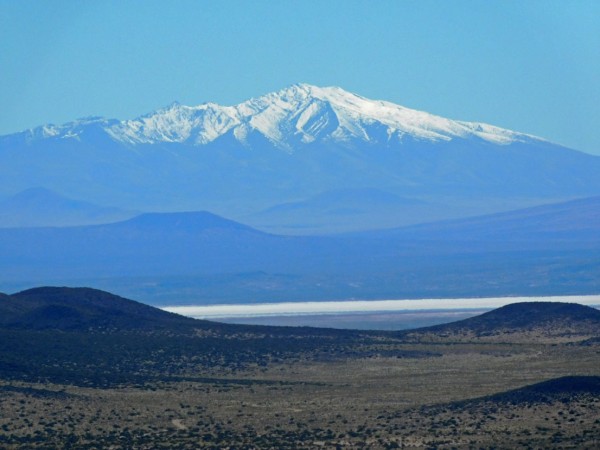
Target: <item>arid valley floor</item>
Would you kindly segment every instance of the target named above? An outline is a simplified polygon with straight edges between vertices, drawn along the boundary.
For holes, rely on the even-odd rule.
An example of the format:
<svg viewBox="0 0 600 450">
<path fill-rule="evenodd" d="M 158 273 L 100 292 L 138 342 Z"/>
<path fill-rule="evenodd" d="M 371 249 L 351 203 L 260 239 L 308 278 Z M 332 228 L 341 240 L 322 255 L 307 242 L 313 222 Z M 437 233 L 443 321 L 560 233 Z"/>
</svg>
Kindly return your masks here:
<svg viewBox="0 0 600 450">
<path fill-rule="evenodd" d="M 459 323 L 403 332 L 366 332 L 321 329 L 224 325 L 182 318 L 99 291 L 37 289 L 3 299 L 4 312 L 12 310 L 12 323 L 2 323 L 0 345 L 0 447 L 8 448 L 422 448 L 597 448 L 600 443 L 600 311 L 578 305 L 516 304 Z M 33 312 L 39 307 L 61 309 L 60 322 L 53 321 L 46 308 L 43 324 Z M 137 327 L 118 329 L 121 318 L 137 318 Z M 14 304 L 28 305 L 15 314 Z M 101 305 L 113 304 L 111 311 Z"/>
</svg>

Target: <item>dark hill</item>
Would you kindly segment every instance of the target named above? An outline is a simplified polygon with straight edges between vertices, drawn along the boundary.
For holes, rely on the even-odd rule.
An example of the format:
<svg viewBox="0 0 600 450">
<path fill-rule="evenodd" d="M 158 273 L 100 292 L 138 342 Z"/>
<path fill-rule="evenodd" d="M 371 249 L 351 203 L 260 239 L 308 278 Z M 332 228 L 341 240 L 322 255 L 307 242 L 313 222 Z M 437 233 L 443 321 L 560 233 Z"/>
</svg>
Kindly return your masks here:
<svg viewBox="0 0 600 450">
<path fill-rule="evenodd" d="M 573 303 L 551 302 L 522 302 L 507 305 L 478 316 L 455 322 L 411 331 L 410 334 L 434 333 L 442 335 L 472 333 L 481 336 L 502 333 L 515 333 L 539 330 L 562 332 L 569 330 L 582 333 L 600 332 L 600 311 L 591 307 Z"/>
<path fill-rule="evenodd" d="M 523 302 L 510 304 L 475 317 L 451 324 L 455 326 L 466 326 L 473 329 L 491 330 L 498 327 L 520 329 L 533 327 L 555 322 L 571 323 L 576 322 L 586 322 L 600 324 L 600 311 L 591 307 L 573 303 L 549 302 Z"/>
<path fill-rule="evenodd" d="M 38 287 L 10 295 L 0 294 L 0 329 L 23 330 L 56 330 L 80 332 L 97 331 L 126 332 L 163 330 L 172 335 L 195 333 L 201 330 L 210 334 L 231 336 L 241 333 L 265 333 L 283 338 L 301 336 L 323 336 L 339 338 L 356 337 L 367 334 L 380 335 L 379 331 L 369 332 L 321 328 L 264 326 L 229 324 L 189 318 L 109 293 L 98 289 L 61 287 Z"/>
<path fill-rule="evenodd" d="M 365 357 L 379 354 L 379 349 L 365 351 L 356 347 L 368 343 L 371 334 L 377 339 L 380 333 L 366 333 L 356 331 L 309 328 L 264 327 L 245 325 L 232 325 L 187 318 L 95 289 L 44 287 L 28 290 L 0 299 L 0 379 L 64 383 L 98 387 L 124 383 L 140 383 L 153 380 L 202 374 L 212 370 L 236 371 L 249 366 L 264 366 L 271 360 L 332 357 Z M 404 351 L 402 357 L 418 357 L 429 356 L 428 352 Z"/>
<path fill-rule="evenodd" d="M 202 322 L 167 312 L 99 290 L 87 288 L 43 287 L 26 290 L 10 296 L 0 297 L 0 325 L 9 328 L 78 330 L 93 329 L 109 329 L 128 330 L 178 328 L 188 328 L 192 326 L 200 326 Z"/>
</svg>

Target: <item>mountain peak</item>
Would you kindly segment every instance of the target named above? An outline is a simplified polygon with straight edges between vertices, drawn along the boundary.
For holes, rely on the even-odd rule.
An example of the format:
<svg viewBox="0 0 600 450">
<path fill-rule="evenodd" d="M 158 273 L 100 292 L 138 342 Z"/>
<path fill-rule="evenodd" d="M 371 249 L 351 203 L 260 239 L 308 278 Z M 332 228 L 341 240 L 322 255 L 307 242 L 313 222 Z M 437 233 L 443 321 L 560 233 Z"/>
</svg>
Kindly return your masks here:
<svg viewBox="0 0 600 450">
<path fill-rule="evenodd" d="M 477 139 L 499 144 L 528 140 L 533 137 L 484 124 L 456 121 L 381 100 L 372 100 L 334 86 L 321 87 L 304 83 L 298 83 L 277 91 L 253 98 L 234 106 L 223 106 L 213 103 L 206 103 L 196 106 L 186 106 L 177 102 L 135 119 L 123 121 L 108 121 L 96 118 L 91 121 L 78 121 L 59 127 L 43 127 L 37 134 L 44 137 L 52 136 L 71 137 L 80 135 L 80 128 L 86 124 L 101 126 L 112 139 L 133 145 L 172 142 L 184 143 L 197 146 L 210 143 L 229 133 L 237 140 L 245 144 L 251 135 L 259 135 L 271 142 L 275 147 L 291 151 L 301 146 L 316 143 L 348 145 L 359 142 L 374 144 L 399 145 L 406 139 L 426 141 L 450 141 L 456 139 Z"/>
<path fill-rule="evenodd" d="M 341 87 L 333 86 L 322 87 L 305 83 L 297 83 L 270 94 L 266 94 L 265 96 L 273 95 L 281 97 L 311 98 L 315 98 L 323 100 L 333 100 L 337 97 L 359 97 L 359 96 L 343 89 Z"/>
</svg>

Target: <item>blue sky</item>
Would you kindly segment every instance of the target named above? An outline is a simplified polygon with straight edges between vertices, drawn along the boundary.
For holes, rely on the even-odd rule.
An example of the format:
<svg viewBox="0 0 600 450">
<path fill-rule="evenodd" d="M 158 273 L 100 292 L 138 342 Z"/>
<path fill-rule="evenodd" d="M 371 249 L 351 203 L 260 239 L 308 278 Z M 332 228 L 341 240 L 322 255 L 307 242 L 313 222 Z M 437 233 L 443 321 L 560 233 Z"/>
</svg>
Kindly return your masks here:
<svg viewBox="0 0 600 450">
<path fill-rule="evenodd" d="M 298 82 L 339 86 L 370 98 L 383 99 L 455 119 L 481 121 L 541 136 L 574 148 L 600 155 L 600 2 L 595 0 L 461 1 L 172 1 L 0 1 L 0 135 L 47 123 L 59 123 L 90 115 L 129 119 L 177 100 L 187 105 L 211 101 L 230 105 Z"/>
</svg>

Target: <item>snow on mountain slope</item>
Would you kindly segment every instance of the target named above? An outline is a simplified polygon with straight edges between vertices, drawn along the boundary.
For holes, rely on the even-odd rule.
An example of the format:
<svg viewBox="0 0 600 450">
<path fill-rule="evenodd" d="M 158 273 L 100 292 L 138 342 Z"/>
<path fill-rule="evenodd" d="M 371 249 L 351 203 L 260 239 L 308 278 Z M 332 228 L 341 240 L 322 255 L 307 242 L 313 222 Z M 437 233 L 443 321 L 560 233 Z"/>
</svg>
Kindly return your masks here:
<svg viewBox="0 0 600 450">
<path fill-rule="evenodd" d="M 304 84 L 300 84 L 240 105 L 245 108 L 260 110 L 252 116 L 251 123 L 264 134 L 274 140 L 279 142 L 280 136 L 290 135 L 289 130 L 281 127 L 293 128 L 292 133 L 301 135 L 305 142 L 310 142 L 321 136 L 321 131 L 330 125 L 331 132 L 327 135 L 336 140 L 360 139 L 364 141 L 378 140 L 377 134 L 383 129 L 388 140 L 397 139 L 401 140 L 405 134 L 418 139 L 433 140 L 450 140 L 457 137 L 463 138 L 474 136 L 496 143 L 507 143 L 531 137 L 484 124 L 454 121 L 423 112 L 410 109 L 388 102 L 370 100 L 335 87 L 322 88 Z M 273 124 L 278 125 L 280 133 L 273 132 Z"/>
<path fill-rule="evenodd" d="M 120 123 L 117 119 L 107 119 L 100 117 L 86 117 L 75 121 L 60 125 L 49 124 L 31 129 L 26 132 L 26 141 L 30 142 L 35 140 L 52 138 L 59 139 L 75 139 L 80 140 L 81 136 L 92 131 L 106 131 Z M 8 137 L 15 136 L 10 134 Z"/>
<path fill-rule="evenodd" d="M 305 84 L 297 84 L 276 92 L 252 99 L 235 106 L 222 106 L 212 103 L 207 103 L 193 107 L 181 105 L 177 103 L 136 119 L 123 121 L 110 121 L 96 118 L 86 119 L 61 126 L 46 126 L 32 130 L 32 137 L 50 137 L 77 138 L 86 126 L 94 125 L 102 128 L 116 141 L 131 144 L 149 144 L 165 142 L 173 142 L 200 145 L 209 143 L 230 132 L 238 141 L 245 143 L 249 134 L 259 132 L 277 147 L 292 150 L 296 145 L 331 141 L 339 143 L 348 143 L 356 140 L 375 144 L 400 142 L 407 137 L 433 142 L 477 138 L 496 144 L 507 144 L 539 139 L 534 137 L 485 124 L 456 121 L 400 106 L 389 102 L 370 100 L 336 87 L 318 87 Z"/>
<path fill-rule="evenodd" d="M 171 142 L 182 142 L 191 141 L 196 144 L 205 144 L 214 140 L 235 126 L 240 125 L 240 119 L 235 107 L 224 107 L 210 103 L 205 104 L 195 107 L 191 107 L 173 103 L 172 105 L 134 120 L 127 120 L 108 128 L 107 132 L 116 140 L 133 144 L 142 143 Z"/>
</svg>

